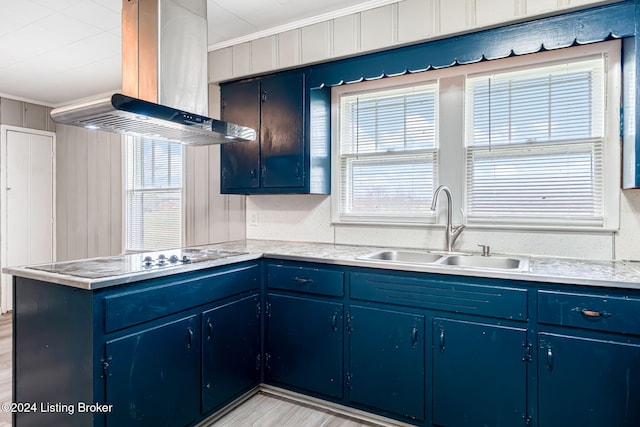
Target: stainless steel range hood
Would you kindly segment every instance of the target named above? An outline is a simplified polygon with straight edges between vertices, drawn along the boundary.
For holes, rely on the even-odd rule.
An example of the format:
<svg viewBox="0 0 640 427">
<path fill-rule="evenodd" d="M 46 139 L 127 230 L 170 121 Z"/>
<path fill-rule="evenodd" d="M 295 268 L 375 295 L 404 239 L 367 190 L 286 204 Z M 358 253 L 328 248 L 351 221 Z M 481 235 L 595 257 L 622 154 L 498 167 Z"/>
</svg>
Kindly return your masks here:
<svg viewBox="0 0 640 427">
<path fill-rule="evenodd" d="M 256 137 L 256 131 L 250 128 L 225 122 L 207 117 L 120 94 L 115 94 L 109 98 L 72 106 L 55 109 L 51 111 L 51 118 L 58 123 L 80 126 L 90 129 L 95 129 L 156 139 L 162 139 L 189 145 L 208 145 L 232 142 L 253 141 Z"/>
<path fill-rule="evenodd" d="M 118 93 L 108 98 L 86 103 L 56 108 L 50 112 L 54 122 L 155 139 L 163 139 L 189 145 L 208 145 L 242 141 L 253 141 L 256 137 L 256 131 L 250 128 L 225 122 L 207 117 L 208 92 L 207 73 L 207 39 L 206 0 L 123 0 L 122 17 L 122 94 Z"/>
</svg>

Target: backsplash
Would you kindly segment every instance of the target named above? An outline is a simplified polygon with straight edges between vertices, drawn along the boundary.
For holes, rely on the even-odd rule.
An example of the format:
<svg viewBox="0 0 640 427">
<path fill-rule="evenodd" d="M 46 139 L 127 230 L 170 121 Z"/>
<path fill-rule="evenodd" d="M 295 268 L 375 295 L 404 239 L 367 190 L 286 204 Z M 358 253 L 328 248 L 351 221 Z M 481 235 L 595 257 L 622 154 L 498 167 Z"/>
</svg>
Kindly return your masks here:
<svg viewBox="0 0 640 427">
<path fill-rule="evenodd" d="M 444 226 L 403 226 L 399 227 L 385 226 L 338 225 L 331 224 L 331 196 L 297 195 L 260 196 L 247 196 L 246 206 L 247 218 L 247 238 L 319 242 L 328 243 L 438 249 L 444 249 Z M 468 228 L 464 230 L 456 245 L 457 250 L 478 251 L 477 244 L 489 244 L 493 253 L 510 253 L 606 260 L 614 258 L 624 260 L 640 260 L 640 191 L 622 191 L 620 228 L 618 232 L 550 231 L 535 231 Z M 454 224 L 459 223 L 459 218 L 454 215 Z"/>
</svg>

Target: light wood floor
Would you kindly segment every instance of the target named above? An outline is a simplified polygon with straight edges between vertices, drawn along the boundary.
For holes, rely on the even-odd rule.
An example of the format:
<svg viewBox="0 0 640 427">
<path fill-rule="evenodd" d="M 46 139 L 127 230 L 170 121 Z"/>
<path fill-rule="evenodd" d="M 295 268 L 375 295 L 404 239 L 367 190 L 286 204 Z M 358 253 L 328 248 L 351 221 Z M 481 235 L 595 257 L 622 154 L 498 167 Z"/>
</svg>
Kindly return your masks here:
<svg viewBox="0 0 640 427">
<path fill-rule="evenodd" d="M 299 404 L 269 394 L 259 393 L 254 396 L 222 418 L 211 424 L 207 424 L 206 427 L 366 427 L 374 426 L 374 424 L 364 423 L 330 413 L 326 411 Z"/>
<path fill-rule="evenodd" d="M 250 427 L 254 426 L 265 427 L 358 427 L 373 426 L 333 414 L 323 410 L 310 407 L 263 393 L 259 393 L 217 421 L 205 427 Z M 0 315 L 0 404 L 11 401 L 11 368 L 12 360 L 11 356 L 12 324 L 11 314 Z M 11 427 L 11 414 L 0 411 L 0 427 Z"/>
<path fill-rule="evenodd" d="M 0 316 L 0 405 L 3 403 L 11 402 L 12 386 L 11 378 L 12 374 L 12 359 L 11 354 L 12 344 L 12 318 L 10 313 Z M 0 427 L 11 427 L 11 414 L 0 410 Z"/>
</svg>

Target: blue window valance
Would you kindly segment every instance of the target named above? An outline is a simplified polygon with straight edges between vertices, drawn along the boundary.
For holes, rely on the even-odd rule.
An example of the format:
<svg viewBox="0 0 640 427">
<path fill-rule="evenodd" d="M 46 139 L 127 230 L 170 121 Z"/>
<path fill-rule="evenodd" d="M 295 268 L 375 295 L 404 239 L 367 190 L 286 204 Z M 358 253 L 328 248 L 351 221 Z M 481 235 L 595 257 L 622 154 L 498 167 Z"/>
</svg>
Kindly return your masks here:
<svg viewBox="0 0 640 427">
<path fill-rule="evenodd" d="M 637 0 L 633 0 L 565 14 L 447 38 L 326 63 L 315 65 L 309 68 L 309 75 L 311 87 L 315 88 L 376 79 L 387 76 L 394 76 L 448 67 L 459 64 L 466 64 L 567 47 L 578 44 L 585 44 L 618 38 L 635 37 L 636 33 Z"/>
</svg>

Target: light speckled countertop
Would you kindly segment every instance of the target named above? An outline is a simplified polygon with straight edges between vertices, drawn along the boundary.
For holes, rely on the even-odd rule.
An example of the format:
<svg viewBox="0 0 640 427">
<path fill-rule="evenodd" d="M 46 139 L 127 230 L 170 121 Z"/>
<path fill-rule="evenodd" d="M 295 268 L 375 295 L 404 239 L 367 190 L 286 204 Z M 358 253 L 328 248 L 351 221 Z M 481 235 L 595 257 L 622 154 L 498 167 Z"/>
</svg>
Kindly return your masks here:
<svg viewBox="0 0 640 427">
<path fill-rule="evenodd" d="M 339 245 L 317 243 L 253 240 L 246 240 L 210 245 L 196 246 L 200 248 L 243 252 L 244 254 L 232 257 L 130 274 L 91 279 L 31 269 L 27 267 L 4 267 L 3 272 L 8 274 L 86 289 L 96 289 L 208 268 L 262 258 L 260 257 L 341 265 L 421 272 L 545 282 L 632 289 L 640 290 L 640 262 L 614 261 L 594 261 L 573 259 L 530 257 L 529 271 L 496 270 L 437 265 L 402 264 L 379 261 L 365 261 L 357 258 L 388 248 L 365 246 Z M 406 249 L 410 251 L 420 251 L 417 249 Z"/>
</svg>

